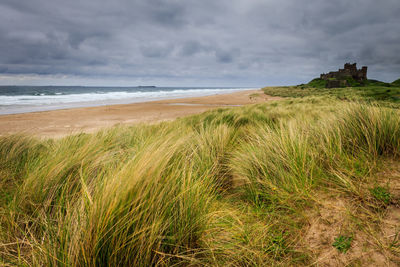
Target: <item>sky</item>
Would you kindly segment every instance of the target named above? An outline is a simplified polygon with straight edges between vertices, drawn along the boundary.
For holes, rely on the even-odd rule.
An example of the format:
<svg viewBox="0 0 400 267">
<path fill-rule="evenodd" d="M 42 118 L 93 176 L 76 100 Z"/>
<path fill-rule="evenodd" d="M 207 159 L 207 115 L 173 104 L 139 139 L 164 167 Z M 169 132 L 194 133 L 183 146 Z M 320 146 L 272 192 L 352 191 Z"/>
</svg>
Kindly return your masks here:
<svg viewBox="0 0 400 267">
<path fill-rule="evenodd" d="M 390 82 L 400 77 L 400 0 L 279 0 L 140 0 L 0 0 L 0 85 L 59 85 L 124 86 L 148 85 L 165 86 L 215 86 L 256 87 L 276 85 L 291 85 L 305 83 L 322 73 L 336 70 L 347 62 L 357 62 L 359 68 L 364 65 L 368 65 L 368 77 Z"/>
</svg>

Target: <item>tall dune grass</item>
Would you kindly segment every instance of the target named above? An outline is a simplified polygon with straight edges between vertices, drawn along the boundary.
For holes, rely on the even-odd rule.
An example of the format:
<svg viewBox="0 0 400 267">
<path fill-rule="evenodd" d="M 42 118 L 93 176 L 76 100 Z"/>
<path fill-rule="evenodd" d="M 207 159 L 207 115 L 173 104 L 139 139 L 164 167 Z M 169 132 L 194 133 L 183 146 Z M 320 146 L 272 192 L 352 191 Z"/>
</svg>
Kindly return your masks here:
<svg viewBox="0 0 400 267">
<path fill-rule="evenodd" d="M 2 196 L 0 200 L 0 263 L 7 265 L 89 266 L 204 265 L 292 264 L 299 261 L 307 263 L 307 255 L 295 249 L 303 226 L 302 212 L 320 188 L 333 186 L 346 192 L 356 192 L 356 182 L 376 171 L 376 162 L 385 157 L 398 157 L 400 149 L 400 118 L 397 111 L 380 107 L 332 102 L 321 106 L 322 99 L 310 98 L 237 108 L 221 109 L 167 123 L 114 128 L 94 134 L 80 134 L 56 140 L 43 140 L 22 136 L 0 137 L 0 183 Z"/>
</svg>

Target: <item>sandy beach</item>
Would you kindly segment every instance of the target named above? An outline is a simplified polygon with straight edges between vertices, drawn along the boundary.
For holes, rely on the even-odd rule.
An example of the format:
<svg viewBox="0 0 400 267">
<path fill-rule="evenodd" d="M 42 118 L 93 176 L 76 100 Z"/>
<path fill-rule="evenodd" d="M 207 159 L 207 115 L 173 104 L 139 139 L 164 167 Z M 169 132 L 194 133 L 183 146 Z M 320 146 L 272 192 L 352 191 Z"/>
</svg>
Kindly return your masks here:
<svg viewBox="0 0 400 267">
<path fill-rule="evenodd" d="M 0 115 L 0 135 L 19 133 L 31 134 L 42 137 L 59 137 L 74 133 L 85 132 L 85 133 L 94 132 L 100 129 L 120 124 L 125 124 L 129 125 L 143 122 L 150 123 L 175 119 L 181 117 L 202 112 L 216 108 L 260 103 L 271 100 L 280 99 L 278 98 L 265 95 L 261 90 L 248 90 L 227 94 L 223 94 L 200 97 L 156 101 L 140 103 L 116 105 L 93 107 L 68 109 L 7 115 Z"/>
</svg>

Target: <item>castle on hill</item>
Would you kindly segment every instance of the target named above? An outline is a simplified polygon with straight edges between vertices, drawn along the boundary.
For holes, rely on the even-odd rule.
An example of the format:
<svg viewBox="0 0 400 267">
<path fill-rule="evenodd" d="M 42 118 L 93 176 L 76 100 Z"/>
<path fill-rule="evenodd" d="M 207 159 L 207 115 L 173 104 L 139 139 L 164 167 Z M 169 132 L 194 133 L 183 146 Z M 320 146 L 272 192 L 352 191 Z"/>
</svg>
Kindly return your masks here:
<svg viewBox="0 0 400 267">
<path fill-rule="evenodd" d="M 347 79 L 352 78 L 356 81 L 361 83 L 367 80 L 367 66 L 363 66 L 361 69 L 357 69 L 356 63 L 353 64 L 347 63 L 344 66 L 344 68 L 337 71 L 326 73 L 320 74 L 320 78 L 327 81 L 327 87 L 330 88 L 344 86 L 348 85 L 347 84 Z"/>
</svg>

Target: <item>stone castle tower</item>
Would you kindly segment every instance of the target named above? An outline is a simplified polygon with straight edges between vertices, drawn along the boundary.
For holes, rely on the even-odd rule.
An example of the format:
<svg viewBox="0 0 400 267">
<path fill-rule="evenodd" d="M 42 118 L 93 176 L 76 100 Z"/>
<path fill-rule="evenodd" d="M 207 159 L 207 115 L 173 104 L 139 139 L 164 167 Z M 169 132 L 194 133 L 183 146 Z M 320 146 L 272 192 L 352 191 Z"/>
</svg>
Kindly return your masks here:
<svg viewBox="0 0 400 267">
<path fill-rule="evenodd" d="M 330 88 L 344 86 L 348 85 L 347 84 L 347 80 L 348 78 L 352 78 L 356 81 L 361 83 L 367 80 L 367 66 L 363 66 L 361 69 L 357 69 L 356 63 L 353 64 L 347 63 L 344 66 L 344 68 L 334 72 L 330 72 L 326 74 L 325 73 L 320 75 L 320 78 L 327 81 L 327 87 Z"/>
</svg>

